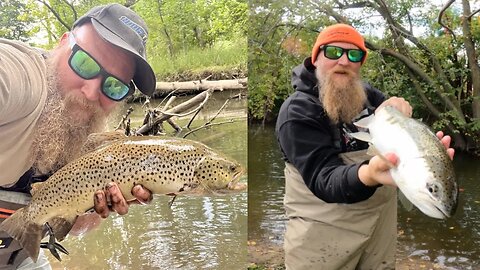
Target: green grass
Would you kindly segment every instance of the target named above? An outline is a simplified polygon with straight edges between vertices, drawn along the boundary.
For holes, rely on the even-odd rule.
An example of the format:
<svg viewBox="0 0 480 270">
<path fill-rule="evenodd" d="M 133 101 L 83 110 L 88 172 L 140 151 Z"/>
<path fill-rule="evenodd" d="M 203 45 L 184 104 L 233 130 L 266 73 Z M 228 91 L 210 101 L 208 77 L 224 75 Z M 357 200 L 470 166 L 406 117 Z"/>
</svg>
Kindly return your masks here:
<svg viewBox="0 0 480 270">
<path fill-rule="evenodd" d="M 178 53 L 173 58 L 169 56 L 159 57 L 149 60 L 157 76 L 157 80 L 161 80 L 166 78 L 173 77 L 183 74 L 187 74 L 187 77 L 195 77 L 195 75 L 200 75 L 205 72 L 218 73 L 226 72 L 227 74 L 232 70 L 238 70 L 246 74 L 247 58 L 247 43 L 246 39 L 240 39 L 233 41 L 225 41 L 217 42 L 214 46 L 207 48 L 193 48 L 185 52 Z"/>
</svg>

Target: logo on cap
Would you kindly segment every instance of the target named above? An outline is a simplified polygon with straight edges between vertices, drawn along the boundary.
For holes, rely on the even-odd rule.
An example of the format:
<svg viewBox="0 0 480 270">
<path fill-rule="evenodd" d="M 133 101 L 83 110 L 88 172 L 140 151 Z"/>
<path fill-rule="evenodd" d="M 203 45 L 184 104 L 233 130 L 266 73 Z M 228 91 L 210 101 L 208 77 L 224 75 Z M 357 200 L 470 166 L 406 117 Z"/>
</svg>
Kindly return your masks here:
<svg viewBox="0 0 480 270">
<path fill-rule="evenodd" d="M 125 16 L 121 16 L 119 19 L 123 24 L 133 30 L 142 40 L 144 46 L 145 46 L 147 39 L 147 33 L 144 28 L 137 24 L 127 17 Z"/>
</svg>

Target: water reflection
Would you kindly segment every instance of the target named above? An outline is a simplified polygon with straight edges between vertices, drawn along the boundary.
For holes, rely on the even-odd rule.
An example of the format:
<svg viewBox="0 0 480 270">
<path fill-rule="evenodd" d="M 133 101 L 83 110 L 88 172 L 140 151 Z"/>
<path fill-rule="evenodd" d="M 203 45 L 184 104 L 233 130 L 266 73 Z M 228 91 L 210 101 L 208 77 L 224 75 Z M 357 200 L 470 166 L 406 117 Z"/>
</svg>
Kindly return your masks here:
<svg viewBox="0 0 480 270">
<path fill-rule="evenodd" d="M 407 212 L 403 207 L 399 207 L 398 224 L 397 269 L 480 269 L 480 186 L 478 182 L 480 178 L 480 160 L 457 153 L 454 164 L 461 190 L 457 213 L 449 220 L 438 220 L 427 217 L 417 209 Z M 283 163 L 274 134 L 274 129 L 271 125 L 263 128 L 257 125 L 249 125 L 249 240 L 264 243 L 268 246 L 281 246 L 283 234 L 285 229 L 285 219 L 283 207 L 284 180 L 283 175 Z"/>
<path fill-rule="evenodd" d="M 149 206 L 136 205 L 131 207 L 128 215 L 120 216 L 114 214 L 103 222 L 99 228 L 81 237 L 69 237 L 61 243 L 70 251 L 70 256 L 64 256 L 61 262 L 48 255 L 54 269 L 207 269 L 247 269 L 247 192 L 238 194 L 222 196 L 194 197 L 178 196 L 170 209 L 168 206 L 171 196 L 156 196 Z M 243 166 L 247 167 L 247 125 L 245 120 L 198 131 L 187 138 L 201 141 L 213 148 L 239 161 Z M 193 127 L 199 126 L 214 115 L 231 93 L 231 92 L 216 93 L 204 112 L 197 117 Z M 218 121 L 245 117 L 246 109 L 246 100 L 232 100 Z M 137 126 L 143 118 L 144 109 L 135 104 L 135 120 L 132 126 Z M 184 125 L 189 119 L 178 120 L 178 124 Z M 246 174 L 240 181 L 247 181 Z M 183 102 L 180 98 L 176 103 Z M 118 122 L 114 120 L 113 127 Z"/>
</svg>

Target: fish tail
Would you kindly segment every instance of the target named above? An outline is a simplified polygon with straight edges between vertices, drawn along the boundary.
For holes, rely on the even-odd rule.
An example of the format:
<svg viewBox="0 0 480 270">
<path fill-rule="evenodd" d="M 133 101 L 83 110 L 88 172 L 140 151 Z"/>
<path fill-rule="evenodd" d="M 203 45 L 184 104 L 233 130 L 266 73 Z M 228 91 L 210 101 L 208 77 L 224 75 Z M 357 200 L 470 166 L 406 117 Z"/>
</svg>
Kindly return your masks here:
<svg viewBox="0 0 480 270">
<path fill-rule="evenodd" d="M 18 241 L 23 249 L 25 249 L 30 258 L 35 262 L 37 261 L 40 247 L 40 243 L 44 233 L 43 230 L 43 226 L 30 221 L 26 217 L 26 212 L 25 208 L 23 208 L 18 210 L 12 215 L 0 224 L 0 229 L 6 232 L 13 238 Z"/>
</svg>

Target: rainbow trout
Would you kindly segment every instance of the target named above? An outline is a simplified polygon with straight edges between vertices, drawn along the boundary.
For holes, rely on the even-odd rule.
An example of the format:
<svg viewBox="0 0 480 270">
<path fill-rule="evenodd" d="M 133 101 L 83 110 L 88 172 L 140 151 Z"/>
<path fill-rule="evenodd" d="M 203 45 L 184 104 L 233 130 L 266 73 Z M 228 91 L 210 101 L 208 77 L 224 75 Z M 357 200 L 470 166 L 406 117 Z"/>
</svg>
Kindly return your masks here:
<svg viewBox="0 0 480 270">
<path fill-rule="evenodd" d="M 18 241 L 32 259 L 36 262 L 41 244 L 41 240 L 47 232 L 51 235 L 49 243 L 42 243 L 42 247 L 47 247 L 60 260 L 56 249 L 68 254 L 60 244 L 56 243 L 55 239 L 62 241 L 71 229 L 78 216 L 93 208 L 94 203 L 93 195 L 96 190 L 104 189 L 109 182 L 116 182 L 123 195 L 127 201 L 135 200 L 131 192 L 134 185 L 140 184 L 155 194 L 197 194 L 201 195 L 219 191 L 228 191 L 244 189 L 238 181 L 243 172 L 242 167 L 236 162 L 227 158 L 201 143 L 185 139 L 145 136 L 147 137 L 129 137 L 112 142 L 71 162 L 59 170 L 46 181 L 32 190 L 32 201 L 26 206 L 18 210 L 0 225 L 0 230 L 5 231 Z"/>
<path fill-rule="evenodd" d="M 396 184 L 405 197 L 425 214 L 435 218 L 444 219 L 453 215 L 456 209 L 458 197 L 458 188 L 452 163 L 446 152 L 445 148 L 433 132 L 424 124 L 414 119 L 407 117 L 393 107 L 387 106 L 379 110 L 375 114 L 361 120 L 355 124 L 360 127 L 368 128 L 370 134 L 360 132 L 352 134 L 355 138 L 370 142 L 381 156 L 390 153 L 395 153 L 399 160 L 397 166 L 391 168 L 390 172 Z"/>
</svg>

